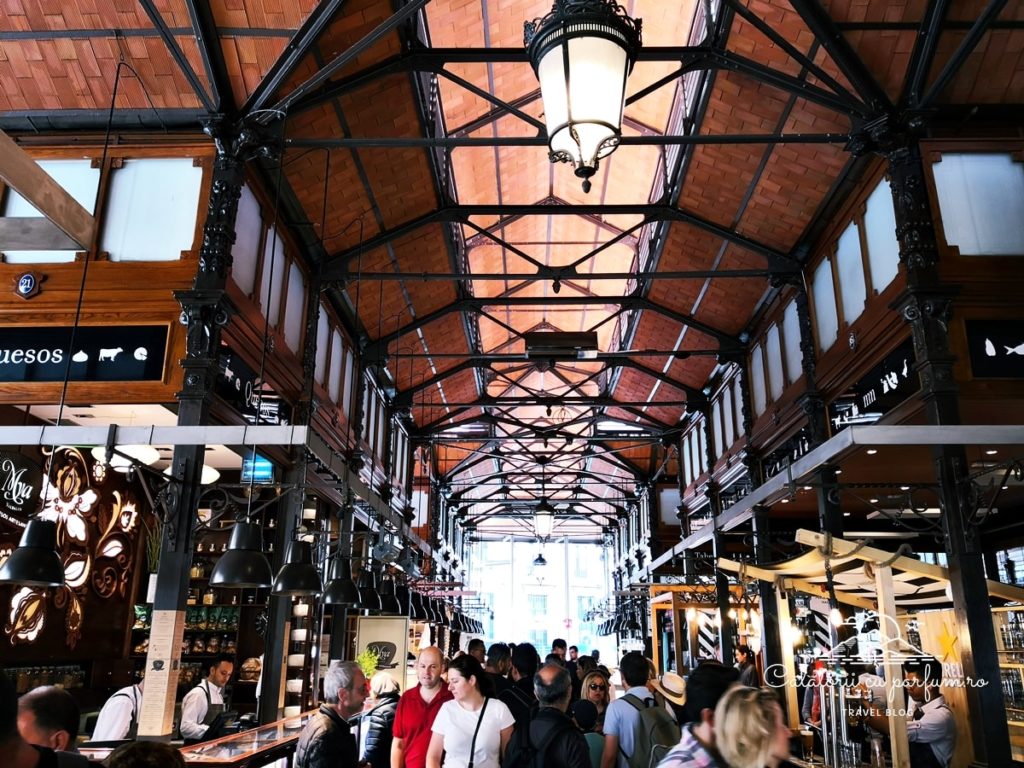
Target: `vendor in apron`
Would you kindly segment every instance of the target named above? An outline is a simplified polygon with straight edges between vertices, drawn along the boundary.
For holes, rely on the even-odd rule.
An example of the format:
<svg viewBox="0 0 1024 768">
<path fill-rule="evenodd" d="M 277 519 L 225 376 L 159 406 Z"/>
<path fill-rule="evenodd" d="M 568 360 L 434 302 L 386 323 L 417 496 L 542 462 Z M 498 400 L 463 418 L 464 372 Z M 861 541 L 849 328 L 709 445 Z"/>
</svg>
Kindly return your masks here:
<svg viewBox="0 0 1024 768">
<path fill-rule="evenodd" d="M 144 680 L 137 684 L 123 688 L 114 693 L 103 706 L 99 713 L 91 739 L 97 741 L 135 740 L 137 735 L 138 722 L 143 692 Z"/>
<path fill-rule="evenodd" d="M 932 657 L 925 657 L 905 663 L 903 668 L 905 689 L 910 698 L 909 707 L 910 715 L 906 722 L 911 768 L 949 768 L 955 748 L 956 734 L 955 718 L 941 694 L 942 670 L 941 662 Z M 888 732 L 888 719 L 878 710 L 872 710 L 872 715 L 865 719 L 868 725 L 883 732 Z"/>
<path fill-rule="evenodd" d="M 181 712 L 180 732 L 186 744 L 193 744 L 204 740 L 207 729 L 225 709 L 223 689 L 231 677 L 234 668 L 233 655 L 221 655 L 214 658 L 209 664 L 207 677 L 185 695 L 182 701 Z"/>
</svg>

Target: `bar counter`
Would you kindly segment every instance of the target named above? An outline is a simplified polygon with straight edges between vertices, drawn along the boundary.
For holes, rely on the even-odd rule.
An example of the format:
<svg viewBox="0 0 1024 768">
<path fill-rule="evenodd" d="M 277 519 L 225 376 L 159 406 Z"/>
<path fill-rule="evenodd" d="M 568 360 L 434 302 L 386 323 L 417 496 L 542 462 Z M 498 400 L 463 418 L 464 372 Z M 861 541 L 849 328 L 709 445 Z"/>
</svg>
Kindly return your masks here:
<svg viewBox="0 0 1024 768">
<path fill-rule="evenodd" d="M 312 710 L 295 717 L 286 718 L 235 734 L 228 735 L 211 741 L 180 748 L 186 764 L 210 768 L 255 768 L 282 758 L 291 758 L 300 733 L 305 724 L 317 711 Z M 112 748 L 89 748 L 87 744 L 79 750 L 92 762 L 100 763 L 112 752 Z"/>
</svg>

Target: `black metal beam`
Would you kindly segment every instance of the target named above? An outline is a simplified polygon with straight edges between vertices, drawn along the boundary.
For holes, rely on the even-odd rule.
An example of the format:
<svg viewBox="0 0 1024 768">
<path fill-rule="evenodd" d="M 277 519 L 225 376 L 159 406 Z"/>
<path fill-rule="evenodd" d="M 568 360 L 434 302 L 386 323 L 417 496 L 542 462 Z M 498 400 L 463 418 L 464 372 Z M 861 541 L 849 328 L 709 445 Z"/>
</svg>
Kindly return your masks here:
<svg viewBox="0 0 1024 768">
<path fill-rule="evenodd" d="M 649 279 L 670 280 L 736 278 L 767 278 L 778 275 L 779 271 L 764 269 L 741 269 L 673 270 L 657 271 L 581 273 L 561 267 L 545 266 L 532 273 L 511 273 L 475 272 L 457 273 L 435 272 L 364 272 L 359 274 L 349 271 L 343 271 L 331 280 L 342 282 L 359 278 L 365 281 L 440 281 L 465 280 L 469 281 L 528 282 L 540 280 L 565 281 L 573 278 L 586 281 L 601 280 L 645 280 Z M 791 273 L 796 276 L 800 271 L 794 268 Z M 338 274 L 336 269 L 332 274 Z"/>
<path fill-rule="evenodd" d="M 836 94 L 814 85 L 801 78 L 784 73 L 732 52 L 724 51 L 708 51 L 708 63 L 719 69 L 740 73 L 778 89 L 833 110 L 849 117 L 865 117 L 871 114 L 870 107 L 857 100 Z"/>
<path fill-rule="evenodd" d="M 488 306 L 529 306 L 544 305 L 549 307 L 568 306 L 614 305 L 630 309 L 649 310 L 670 318 L 679 323 L 689 326 L 718 340 L 724 347 L 722 351 L 743 349 L 743 344 L 734 336 L 685 314 L 668 309 L 640 296 L 578 296 L 549 296 L 464 297 L 414 320 L 402 327 L 376 338 L 363 352 L 368 359 L 381 359 L 386 345 L 445 316 L 457 312 L 478 312 Z"/>
<path fill-rule="evenodd" d="M 936 50 L 951 0 L 930 0 L 924 19 L 918 30 L 901 101 L 902 105 L 916 105 L 919 101 L 933 63 Z"/>
<path fill-rule="evenodd" d="M 323 279 L 325 284 L 352 277 L 347 267 L 360 253 L 369 251 L 419 228 L 434 223 L 463 222 L 472 217 L 517 216 L 595 216 L 600 217 L 641 215 L 647 224 L 656 221 L 678 222 L 690 225 L 729 241 L 766 258 L 770 269 L 790 270 L 798 266 L 790 255 L 697 215 L 672 206 L 659 204 L 570 204 L 561 202 L 548 204 L 460 205 L 443 207 L 379 234 L 362 244 L 334 254 L 324 266 Z"/>
<path fill-rule="evenodd" d="M 203 120 L 209 117 L 209 113 L 202 109 L 186 108 L 156 108 L 150 109 L 116 109 L 111 119 L 109 109 L 93 110 L 13 110 L 0 113 L 0 129 L 12 133 L 25 132 L 29 133 L 70 132 L 80 134 L 84 132 L 105 130 L 109 118 L 112 131 L 151 131 L 155 130 L 196 132 L 201 129 Z M 65 137 L 68 144 L 74 143 L 70 137 Z M 98 140 L 102 144 L 102 135 Z"/>
<path fill-rule="evenodd" d="M 319 37 L 326 27 L 333 19 L 346 0 L 321 0 L 294 33 L 288 43 L 242 107 L 242 115 L 249 116 L 264 108 L 280 87 L 293 73 L 303 58 L 310 54 Z"/>
<path fill-rule="evenodd" d="M 312 76 L 293 90 L 289 94 L 274 105 L 273 110 L 288 113 L 291 106 L 308 95 L 317 91 L 320 87 L 328 82 L 333 75 L 340 71 L 348 64 L 393 31 L 408 19 L 420 11 L 430 0 L 409 0 L 408 3 L 358 41 L 321 68 Z"/>
<path fill-rule="evenodd" d="M 286 143 L 289 148 L 307 149 L 312 148 L 442 148 L 451 149 L 463 147 L 548 147 L 547 135 L 530 136 L 440 136 L 378 137 L 289 138 Z M 773 144 L 844 144 L 849 141 L 850 133 L 799 133 L 781 134 L 731 134 L 633 135 L 621 136 L 618 146 L 667 146 Z"/>
<path fill-rule="evenodd" d="M 831 17 L 818 0 L 790 0 L 792 6 L 863 100 L 867 103 L 873 114 L 889 112 L 893 106 L 887 94 L 867 67 L 863 60 L 853 49 Z"/>
<path fill-rule="evenodd" d="M 771 41 L 799 64 L 805 70 L 811 73 L 819 80 L 827 85 L 837 95 L 842 97 L 853 104 L 859 103 L 857 98 L 823 69 L 814 63 L 813 59 L 798 49 L 794 45 L 759 16 L 738 0 L 725 0 L 734 13 L 743 17 L 745 21 L 757 29 Z"/>
<path fill-rule="evenodd" d="M 139 0 L 144 10 L 158 32 L 169 52 L 188 81 L 194 92 L 209 113 L 213 114 L 218 111 L 217 106 L 187 59 L 170 30 L 164 21 L 162 16 L 152 0 Z"/>
<path fill-rule="evenodd" d="M 945 88 L 957 73 L 983 37 L 988 31 L 990 25 L 1006 5 L 1006 0 L 991 0 L 988 4 L 942 69 L 919 102 L 919 107 L 924 108 L 928 107 Z"/>
<path fill-rule="evenodd" d="M 204 0 L 185 0 L 192 25 L 193 34 L 202 59 L 207 78 L 212 91 L 213 101 L 218 112 L 231 115 L 236 114 L 235 100 L 229 74 L 225 62 L 220 38 L 209 1 Z"/>
</svg>

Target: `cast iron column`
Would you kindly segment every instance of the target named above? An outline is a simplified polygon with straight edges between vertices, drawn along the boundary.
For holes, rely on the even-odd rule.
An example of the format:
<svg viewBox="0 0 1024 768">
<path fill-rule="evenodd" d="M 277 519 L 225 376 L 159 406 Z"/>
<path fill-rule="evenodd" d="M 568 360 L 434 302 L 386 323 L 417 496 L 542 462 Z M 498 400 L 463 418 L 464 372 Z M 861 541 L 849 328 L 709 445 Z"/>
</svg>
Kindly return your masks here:
<svg viewBox="0 0 1024 768">
<path fill-rule="evenodd" d="M 1011 753 L 1006 714 L 1000 680 L 999 662 L 980 541 L 976 527 L 970 522 L 975 510 L 968 493 L 969 464 L 963 445 L 941 445 L 932 450 L 941 496 L 942 521 L 964 674 L 976 682 L 985 681 L 980 687 L 966 686 L 975 759 L 993 766 L 1011 765 Z M 895 303 L 911 330 L 916 361 L 928 423 L 934 425 L 960 424 L 957 389 L 953 375 L 954 359 L 948 345 L 948 328 L 955 289 L 941 282 L 937 267 L 938 251 L 922 160 L 916 141 L 912 139 L 887 152 L 901 265 L 906 269 L 906 289 Z"/>
<path fill-rule="evenodd" d="M 287 630 L 291 616 L 292 598 L 270 595 L 268 607 L 268 629 L 265 644 L 263 682 L 261 688 L 260 723 L 269 723 L 280 718 L 281 685 L 285 668 L 289 639 Z M 311 427 L 316 405 L 313 394 L 316 369 L 317 329 L 320 309 L 320 284 L 317 276 L 311 276 L 307 293 L 302 362 L 303 378 L 301 394 L 294 416 L 294 424 Z M 291 488 L 287 495 L 278 505 L 278 539 L 276 543 L 275 572 L 284 564 L 288 545 L 292 538 L 304 506 L 308 453 L 305 446 L 292 449 L 293 465 L 285 474 L 285 481 Z M 319 629 L 312 638 L 318 641 Z"/>
<path fill-rule="evenodd" d="M 770 582 L 758 580 L 759 603 L 762 620 L 762 640 L 763 666 L 765 670 L 765 684 L 779 690 L 786 684 L 784 671 L 781 642 L 781 629 L 779 625 L 778 612 L 774 585 Z M 753 524 L 755 564 L 763 565 L 771 561 L 769 523 L 769 508 L 759 505 L 754 508 Z M 780 697 L 780 704 L 785 701 Z"/>
<path fill-rule="evenodd" d="M 216 145 L 212 185 L 193 289 L 174 292 L 182 308 L 180 320 L 186 327 L 186 357 L 180 362 L 184 371 L 182 391 L 178 392 L 178 426 L 206 425 L 217 365 L 221 334 L 234 310 L 224 291 L 230 267 L 237 207 L 244 181 L 244 155 L 253 148 L 255 136 L 234 126 L 212 124 L 207 128 Z M 166 513 L 153 609 L 153 619 L 145 670 L 146 684 L 139 725 L 140 738 L 167 738 L 171 736 L 177 689 L 192 550 L 193 528 L 201 492 L 200 480 L 205 451 L 205 445 L 175 445 L 172 463 L 172 479 L 160 495 Z"/>
<path fill-rule="evenodd" d="M 723 510 L 720 492 L 720 485 L 714 477 L 715 456 L 713 431 L 710 422 L 710 406 L 703 405 L 703 419 L 705 451 L 709 477 L 706 487 L 706 492 L 712 517 L 713 533 L 713 564 L 715 576 L 716 598 L 720 619 L 720 646 L 723 664 L 731 665 L 734 657 L 733 632 L 733 623 L 729 616 L 731 608 L 729 579 L 725 572 L 718 566 L 718 559 L 725 556 L 724 535 L 719 526 L 719 521 Z"/>
</svg>

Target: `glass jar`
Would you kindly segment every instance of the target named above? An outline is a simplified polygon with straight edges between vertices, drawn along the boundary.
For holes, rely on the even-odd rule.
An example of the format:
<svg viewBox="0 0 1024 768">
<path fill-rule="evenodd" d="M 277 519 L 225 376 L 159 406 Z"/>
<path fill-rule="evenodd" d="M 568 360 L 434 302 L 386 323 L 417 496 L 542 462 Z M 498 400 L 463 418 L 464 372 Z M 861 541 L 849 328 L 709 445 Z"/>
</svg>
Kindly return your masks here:
<svg viewBox="0 0 1024 768">
<path fill-rule="evenodd" d="M 215 601 L 215 593 L 212 588 L 208 588 L 203 595 L 203 602 L 202 600 L 204 606 L 210 606 L 214 605 Z"/>
</svg>

